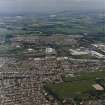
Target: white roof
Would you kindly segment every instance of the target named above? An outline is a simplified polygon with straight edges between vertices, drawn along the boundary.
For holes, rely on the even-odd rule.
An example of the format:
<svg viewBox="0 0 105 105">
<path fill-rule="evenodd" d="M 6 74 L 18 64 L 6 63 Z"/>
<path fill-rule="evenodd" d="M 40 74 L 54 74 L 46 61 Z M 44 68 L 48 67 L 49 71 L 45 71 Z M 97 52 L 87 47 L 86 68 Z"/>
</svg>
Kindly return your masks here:
<svg viewBox="0 0 105 105">
<path fill-rule="evenodd" d="M 4 64 L 0 64 L 0 69 L 3 65 Z"/>
<path fill-rule="evenodd" d="M 20 45 L 15 46 L 18 48 L 20 48 Z"/>
<path fill-rule="evenodd" d="M 37 60 L 35 61 L 40 60 L 41 60 L 41 58 L 34 58 L 34 60 Z"/>
<path fill-rule="evenodd" d="M 86 55 L 90 52 L 86 51 L 83 51 L 70 49 L 72 55 Z"/>
<path fill-rule="evenodd" d="M 52 48 L 46 48 L 46 53 L 53 53 L 51 52 L 56 51 Z"/>
<path fill-rule="evenodd" d="M 95 51 L 91 51 L 91 54 L 94 55 L 101 57 L 104 57 L 104 55 Z"/>
<path fill-rule="evenodd" d="M 93 87 L 97 90 L 99 91 L 103 91 L 104 89 L 101 85 L 97 84 L 95 84 L 91 86 Z"/>
<path fill-rule="evenodd" d="M 33 49 L 29 48 L 30 49 L 26 49 L 29 51 L 33 51 Z"/>
</svg>

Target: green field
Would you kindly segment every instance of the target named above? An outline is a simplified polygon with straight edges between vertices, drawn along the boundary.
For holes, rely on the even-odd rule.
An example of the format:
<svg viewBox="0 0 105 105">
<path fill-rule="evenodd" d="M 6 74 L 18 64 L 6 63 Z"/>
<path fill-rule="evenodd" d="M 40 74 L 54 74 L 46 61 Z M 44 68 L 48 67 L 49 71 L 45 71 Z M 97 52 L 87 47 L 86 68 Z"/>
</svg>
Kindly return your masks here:
<svg viewBox="0 0 105 105">
<path fill-rule="evenodd" d="M 88 80 L 94 80 L 95 81 L 97 79 L 105 78 L 105 70 L 101 70 L 103 71 L 90 72 L 85 73 L 87 72 L 82 72 L 74 74 L 74 77 L 70 77 L 70 76 L 67 77 L 63 76 L 63 80 L 66 82 L 75 81 Z"/>
<path fill-rule="evenodd" d="M 79 82 L 77 81 L 75 82 L 71 82 L 73 83 L 67 82 L 66 84 L 66 82 L 58 84 L 51 84 L 47 85 L 48 87 L 47 88 L 53 93 L 61 100 L 66 98 L 75 97 L 75 95 L 84 96 L 86 95 L 83 93 L 88 92 L 94 90 L 94 87 L 93 89 L 92 84 L 96 84 L 95 83 L 94 81 L 84 81 L 80 82 L 79 80 Z"/>
<path fill-rule="evenodd" d="M 71 56 L 75 59 L 97 59 L 97 58 L 93 56 L 86 54 L 88 55 L 73 55 Z"/>
<path fill-rule="evenodd" d="M 91 100 L 96 99 L 100 97 L 101 98 L 105 95 L 104 92 L 105 91 L 96 91 L 94 87 L 93 89 L 93 85 L 96 84 L 103 84 L 101 85 L 105 86 L 105 71 L 97 71 L 95 72 L 86 72 L 88 73 L 82 72 L 77 74 L 73 74 L 75 75 L 74 77 L 70 77 L 70 76 L 64 78 L 63 76 L 63 78 L 64 82 L 62 83 L 54 84 L 50 83 L 45 86 L 46 91 L 48 91 L 48 93 L 52 95 L 61 102 L 63 102 L 64 98 L 65 100 L 67 99 L 71 99 L 71 97 L 74 101 L 79 102 L 83 101 L 84 100 Z"/>
</svg>

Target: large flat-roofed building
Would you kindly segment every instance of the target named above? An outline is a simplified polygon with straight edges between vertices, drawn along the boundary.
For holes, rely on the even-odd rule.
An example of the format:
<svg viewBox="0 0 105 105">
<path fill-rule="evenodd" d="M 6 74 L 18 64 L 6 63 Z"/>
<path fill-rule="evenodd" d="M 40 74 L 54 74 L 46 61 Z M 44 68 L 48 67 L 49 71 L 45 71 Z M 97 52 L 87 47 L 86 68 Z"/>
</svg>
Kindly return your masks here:
<svg viewBox="0 0 105 105">
<path fill-rule="evenodd" d="M 105 55 L 102 54 L 95 51 L 90 51 L 90 53 L 91 55 L 96 57 L 99 58 L 104 58 L 105 56 Z"/>
<path fill-rule="evenodd" d="M 45 50 L 46 54 L 55 54 L 56 51 L 54 51 L 56 50 L 50 47 L 46 48 L 46 52 Z"/>
<path fill-rule="evenodd" d="M 95 84 L 91 86 L 93 87 L 98 91 L 104 91 L 104 88 L 99 84 Z"/>
<path fill-rule="evenodd" d="M 88 55 L 90 53 L 87 51 L 82 51 L 79 49 L 75 50 L 71 49 L 68 51 L 70 51 L 72 55 Z"/>
</svg>

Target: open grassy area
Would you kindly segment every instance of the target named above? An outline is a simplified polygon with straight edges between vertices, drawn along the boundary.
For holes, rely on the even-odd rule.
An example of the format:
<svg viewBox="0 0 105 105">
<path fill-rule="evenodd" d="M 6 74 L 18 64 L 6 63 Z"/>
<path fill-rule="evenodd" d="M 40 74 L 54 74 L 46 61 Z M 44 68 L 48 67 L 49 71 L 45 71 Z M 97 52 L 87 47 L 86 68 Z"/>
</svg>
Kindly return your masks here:
<svg viewBox="0 0 105 105">
<path fill-rule="evenodd" d="M 64 78 L 64 82 L 62 83 L 54 84 L 50 83 L 45 86 L 46 91 L 50 92 L 48 93 L 52 95 L 61 102 L 63 102 L 64 99 L 70 99 L 72 98 L 73 100 L 78 102 L 79 100 L 81 103 L 81 100 L 89 100 L 96 99 L 100 97 L 103 97 L 105 95 L 104 91 L 96 91 L 96 89 L 92 86 L 95 84 L 104 84 L 101 86 L 105 86 L 105 71 L 98 71 L 94 72 L 83 72 L 76 74 L 74 74 L 74 77 L 72 77 L 68 76 Z"/>
<path fill-rule="evenodd" d="M 12 47 L 8 44 L 3 44 L 5 45 L 0 45 L 0 54 L 2 53 L 5 54 L 3 53 L 8 53 L 8 52 L 11 48 Z"/>
<path fill-rule="evenodd" d="M 78 95 L 80 97 L 84 97 L 87 95 L 84 93 L 92 91 L 95 89 L 92 87 L 93 86 L 91 85 L 96 83 L 93 81 L 84 81 L 82 82 L 78 81 L 80 82 L 75 81 L 77 82 L 71 82 L 73 83 L 67 82 L 66 84 L 66 82 L 59 84 L 51 84 L 47 85 L 48 90 L 56 96 L 58 97 L 58 99 L 62 100 L 66 98 L 69 98 L 74 97 Z"/>
<path fill-rule="evenodd" d="M 71 56 L 75 59 L 95 59 L 97 58 L 93 56 L 86 54 L 88 55 L 73 55 Z"/>
<path fill-rule="evenodd" d="M 102 70 L 102 71 L 88 72 L 82 72 L 75 74 L 74 73 L 74 77 L 68 76 L 64 76 L 63 79 L 65 82 L 76 81 L 86 80 L 90 81 L 88 80 L 92 80 L 96 81 L 94 80 L 104 78 L 105 80 L 105 70 Z"/>
</svg>

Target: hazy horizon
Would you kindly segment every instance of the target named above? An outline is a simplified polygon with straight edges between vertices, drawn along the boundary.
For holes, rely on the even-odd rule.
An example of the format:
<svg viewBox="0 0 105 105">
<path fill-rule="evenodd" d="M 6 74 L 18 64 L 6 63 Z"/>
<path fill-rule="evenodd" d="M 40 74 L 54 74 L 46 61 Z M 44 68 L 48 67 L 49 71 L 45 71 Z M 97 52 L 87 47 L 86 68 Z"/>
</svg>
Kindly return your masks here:
<svg viewBox="0 0 105 105">
<path fill-rule="evenodd" d="M 30 12 L 28 13 L 33 12 L 56 12 L 66 10 L 88 10 L 101 9 L 105 9 L 104 6 L 105 4 L 105 0 L 0 0 L 0 13 L 17 13 L 28 12 L 26 13 Z"/>
</svg>

